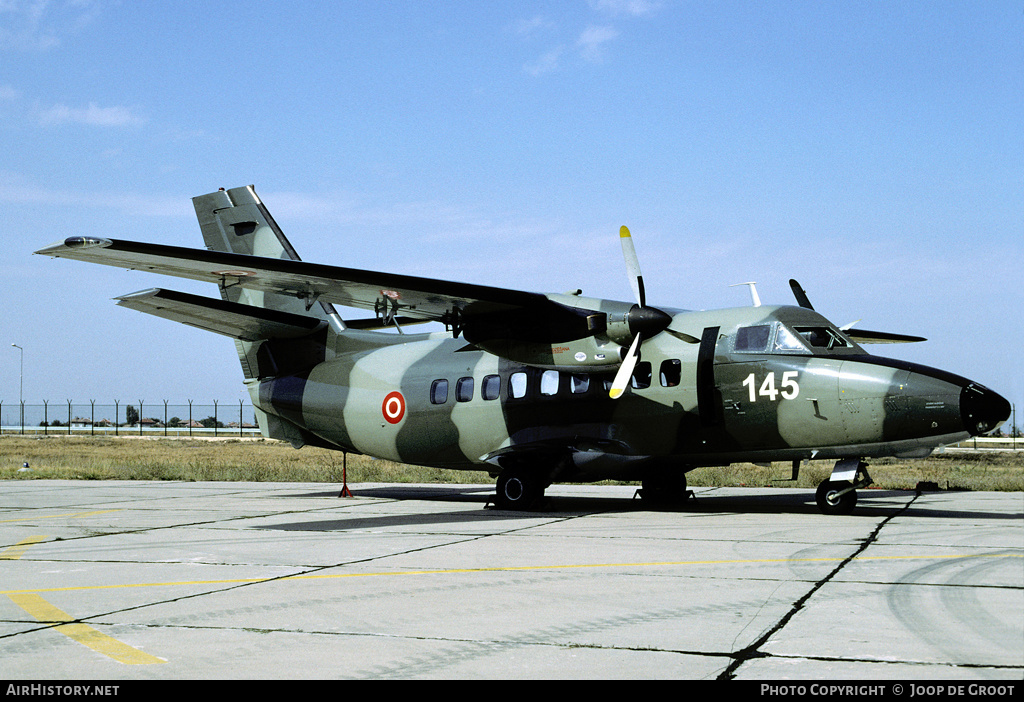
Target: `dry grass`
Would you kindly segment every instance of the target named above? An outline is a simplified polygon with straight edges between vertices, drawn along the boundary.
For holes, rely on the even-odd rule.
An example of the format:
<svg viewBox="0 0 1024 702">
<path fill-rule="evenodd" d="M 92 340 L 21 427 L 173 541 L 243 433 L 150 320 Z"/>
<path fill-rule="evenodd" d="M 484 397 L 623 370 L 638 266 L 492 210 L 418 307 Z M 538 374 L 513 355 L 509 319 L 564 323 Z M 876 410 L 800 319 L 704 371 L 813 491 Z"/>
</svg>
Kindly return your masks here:
<svg viewBox="0 0 1024 702">
<path fill-rule="evenodd" d="M 343 454 L 316 448 L 292 449 L 288 444 L 260 439 L 174 439 L 128 437 L 34 436 L 0 435 L 0 479 L 167 480 L 187 481 L 306 482 L 341 483 Z M 1024 491 L 1024 452 L 948 452 L 920 460 L 878 459 L 870 462 L 869 471 L 876 487 L 888 489 L 912 489 L 920 482 L 932 482 L 945 489 Z M 803 464 L 798 482 L 792 483 L 790 463 L 777 463 L 767 467 L 744 464 L 696 470 L 688 475 L 691 486 L 768 486 L 813 488 L 830 474 L 832 461 L 816 461 Z M 347 458 L 348 482 L 485 483 L 493 482 L 486 472 L 445 470 L 417 467 L 350 454 Z M 19 471 L 27 461 L 31 471 Z"/>
<path fill-rule="evenodd" d="M 0 436 L 0 479 L 165 480 L 191 481 L 304 482 L 342 483 L 343 457 L 341 453 L 312 447 L 295 450 L 285 443 L 260 439 L 176 439 L 132 437 L 14 436 Z M 350 454 L 346 457 L 348 482 L 414 482 L 439 483 L 489 482 L 488 474 L 417 467 Z M 27 461 L 31 471 L 19 471 Z"/>
</svg>

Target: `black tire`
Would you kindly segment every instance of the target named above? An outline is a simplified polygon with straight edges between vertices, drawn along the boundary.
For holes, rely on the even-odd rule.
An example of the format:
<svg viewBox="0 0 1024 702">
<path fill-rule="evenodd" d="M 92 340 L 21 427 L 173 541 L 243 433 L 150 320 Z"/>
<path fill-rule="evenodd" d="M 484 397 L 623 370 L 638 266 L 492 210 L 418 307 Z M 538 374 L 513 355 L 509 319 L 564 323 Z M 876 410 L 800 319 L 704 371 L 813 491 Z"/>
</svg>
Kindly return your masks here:
<svg viewBox="0 0 1024 702">
<path fill-rule="evenodd" d="M 849 515 L 853 510 L 857 501 L 857 492 L 853 490 L 837 496 L 837 493 L 852 486 L 850 481 L 831 481 L 827 480 L 818 485 L 816 492 L 816 501 L 821 513 L 829 515 Z"/>
<path fill-rule="evenodd" d="M 528 510 L 535 506 L 543 495 L 544 489 L 536 479 L 524 472 L 517 470 L 509 469 L 502 472 L 497 481 L 496 488 L 496 504 L 499 509 L 512 510 Z"/>
</svg>

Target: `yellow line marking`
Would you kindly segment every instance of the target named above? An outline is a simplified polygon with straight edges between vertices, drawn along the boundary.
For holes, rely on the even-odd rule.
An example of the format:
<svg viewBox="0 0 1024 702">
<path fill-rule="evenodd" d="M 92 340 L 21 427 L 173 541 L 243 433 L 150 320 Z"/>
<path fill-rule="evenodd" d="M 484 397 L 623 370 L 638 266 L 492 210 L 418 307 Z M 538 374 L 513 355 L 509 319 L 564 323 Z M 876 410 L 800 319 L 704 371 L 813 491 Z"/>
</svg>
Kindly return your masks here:
<svg viewBox="0 0 1024 702">
<path fill-rule="evenodd" d="M 0 523 L 4 523 L 30 521 L 41 519 L 46 519 L 69 518 L 84 517 L 113 512 L 124 511 L 120 509 L 113 509 L 109 510 L 104 510 L 85 512 L 60 514 L 56 515 L 36 516 L 27 516 L 14 519 L 8 519 L 0 520 Z"/>
<path fill-rule="evenodd" d="M 7 595 L 16 604 L 39 621 L 46 623 L 66 622 L 52 627 L 57 631 L 97 652 L 107 656 L 123 664 L 138 665 L 162 663 L 166 661 L 141 651 L 107 635 L 82 622 L 76 622 L 73 617 L 54 606 L 36 594 L 28 593 L 16 593 Z"/>
<path fill-rule="evenodd" d="M 258 583 L 275 581 L 314 580 L 350 578 L 383 577 L 525 571 L 562 570 L 569 569 L 647 567 L 756 564 L 814 562 L 842 562 L 846 557 L 823 557 L 798 559 L 756 559 L 622 563 L 558 564 L 527 566 L 505 566 L 455 569 L 394 571 L 388 572 L 304 574 L 275 577 L 266 577 L 122 584 L 25 589 L 21 590 L 0 590 L 0 594 L 11 596 L 24 593 L 59 592 L 136 588 Z M 961 554 L 922 556 L 891 556 L 857 557 L 853 561 L 886 560 L 930 560 L 976 558 L 1024 558 L 1024 554 Z"/>
<path fill-rule="evenodd" d="M 48 535 L 39 535 L 26 538 L 0 552 L 0 560 L 16 560 L 21 558 L 27 548 L 37 543 L 39 543 L 49 538 Z"/>
</svg>

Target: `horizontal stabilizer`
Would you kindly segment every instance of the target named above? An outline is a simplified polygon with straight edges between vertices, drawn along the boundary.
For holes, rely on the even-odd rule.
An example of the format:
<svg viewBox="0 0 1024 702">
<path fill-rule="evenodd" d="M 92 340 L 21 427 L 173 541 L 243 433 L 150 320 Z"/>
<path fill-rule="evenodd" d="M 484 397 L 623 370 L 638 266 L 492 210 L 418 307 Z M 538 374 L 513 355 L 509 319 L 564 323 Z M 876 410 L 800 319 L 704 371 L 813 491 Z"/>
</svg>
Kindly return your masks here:
<svg viewBox="0 0 1024 702">
<path fill-rule="evenodd" d="M 270 339 L 303 337 L 324 326 L 325 322 L 315 317 L 289 313 L 164 289 L 150 289 L 116 298 L 119 305 L 202 329 L 245 341 L 256 341 Z"/>
<path fill-rule="evenodd" d="M 923 337 L 883 332 L 864 330 L 846 329 L 844 331 L 845 335 L 858 344 L 899 343 L 912 343 L 926 341 L 927 339 Z"/>
</svg>

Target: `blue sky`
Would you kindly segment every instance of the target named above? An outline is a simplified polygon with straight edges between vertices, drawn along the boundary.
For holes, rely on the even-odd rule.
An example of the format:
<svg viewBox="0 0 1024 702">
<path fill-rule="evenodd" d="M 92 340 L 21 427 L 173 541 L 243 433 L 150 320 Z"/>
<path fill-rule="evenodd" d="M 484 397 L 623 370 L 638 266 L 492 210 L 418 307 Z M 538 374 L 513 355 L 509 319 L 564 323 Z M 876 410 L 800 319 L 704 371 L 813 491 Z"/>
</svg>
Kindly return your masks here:
<svg viewBox="0 0 1024 702">
<path fill-rule="evenodd" d="M 924 344 L 872 347 L 874 351 L 950 370 L 983 382 L 1024 407 L 1024 332 L 1018 319 L 1024 298 L 1024 2 L 685 2 L 681 0 L 424 1 L 304 3 L 75 0 L 0 0 L 0 310 L 0 401 L 18 400 L 19 345 L 25 348 L 25 401 L 241 399 L 241 377 L 231 341 L 114 306 L 114 296 L 158 285 L 215 295 L 211 286 L 30 255 L 33 250 L 71 235 L 84 234 L 201 247 L 191 196 L 252 183 L 305 260 L 548 292 L 582 288 L 588 296 L 631 298 L 616 232 L 625 223 L 633 232 L 652 304 L 697 309 L 748 304 L 747 291 L 727 286 L 755 279 L 764 302 L 791 303 L 787 279 L 799 278 L 816 308 L 837 323 L 926 336 Z"/>
</svg>

